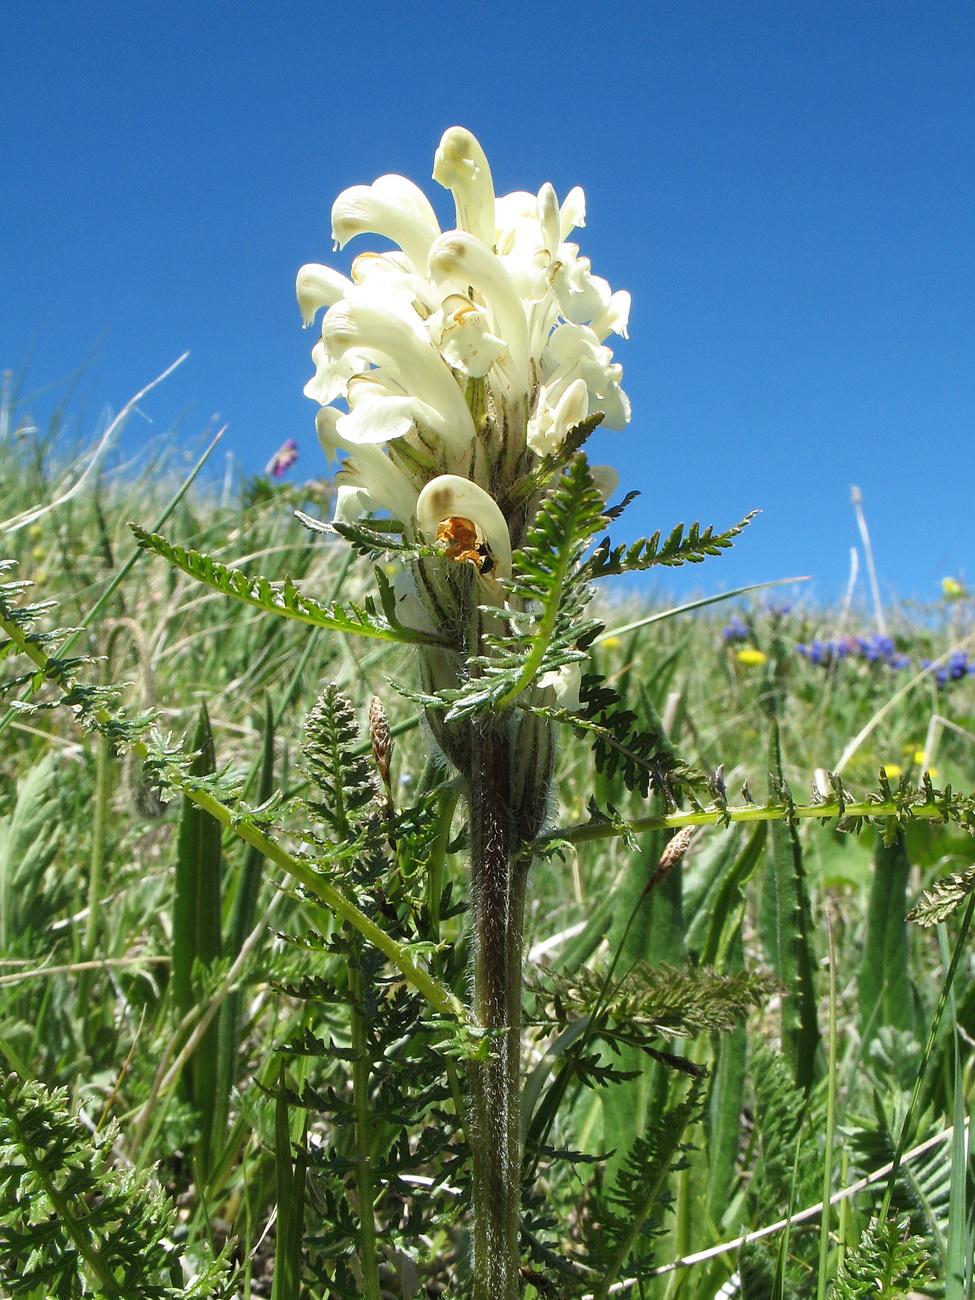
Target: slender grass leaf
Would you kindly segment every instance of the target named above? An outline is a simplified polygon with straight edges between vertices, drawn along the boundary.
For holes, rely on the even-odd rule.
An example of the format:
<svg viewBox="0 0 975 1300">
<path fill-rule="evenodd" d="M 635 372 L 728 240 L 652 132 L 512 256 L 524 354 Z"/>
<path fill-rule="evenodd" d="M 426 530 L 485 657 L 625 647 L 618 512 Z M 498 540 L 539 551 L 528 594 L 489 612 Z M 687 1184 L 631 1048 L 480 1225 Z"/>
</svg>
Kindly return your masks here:
<svg viewBox="0 0 975 1300">
<path fill-rule="evenodd" d="M 762 884 L 759 930 L 766 957 L 772 970 L 788 992 L 782 1003 L 781 1020 L 783 1053 L 788 1061 L 797 1085 L 808 1089 L 817 1074 L 816 1056 L 820 1041 L 813 972 L 815 967 L 811 938 L 811 913 L 801 845 L 796 826 L 784 820 L 770 823 Z M 790 797 L 783 778 L 777 721 L 771 720 L 770 759 L 769 766 L 774 796 L 787 804 Z"/>
<path fill-rule="evenodd" d="M 301 1287 L 302 1241 L 307 1154 L 304 1133 L 299 1144 L 293 1161 L 285 1062 L 281 1061 L 275 1105 L 275 1153 L 277 1224 L 272 1300 L 299 1300 Z"/>
<path fill-rule="evenodd" d="M 709 1170 L 706 1204 L 709 1219 L 724 1230 L 732 1228 L 726 1217 L 733 1202 L 741 1147 L 748 1050 L 748 1037 L 745 1024 L 740 1023 L 729 1032 L 714 1036 L 715 1054 L 707 1112 L 709 1140 L 707 1146 Z M 744 955 L 740 927 L 731 936 L 726 963 L 727 971 L 744 971 Z"/>
<path fill-rule="evenodd" d="M 865 1043 L 885 1024 L 907 1032 L 916 1032 L 915 995 L 909 973 L 908 929 L 906 920 L 908 883 L 911 866 L 903 834 L 898 832 L 893 843 L 887 846 L 878 834 L 874 855 L 874 869 L 867 916 L 866 942 L 858 980 L 861 1033 Z"/>
<path fill-rule="evenodd" d="M 208 971 L 222 953 L 221 904 L 221 875 L 222 853 L 220 824 L 208 813 L 184 796 L 178 834 L 173 899 L 171 973 L 173 1004 L 180 1019 L 195 1007 L 198 998 L 193 978 L 197 968 Z M 214 1121 L 217 1111 L 219 1015 L 211 1024 L 184 1072 L 184 1082 L 199 1116 L 200 1136 L 196 1151 L 199 1178 L 206 1182 L 211 1163 Z M 209 776 L 217 770 L 213 737 L 205 702 L 201 706 L 193 745 L 196 755 L 189 769 L 190 776 Z"/>
</svg>

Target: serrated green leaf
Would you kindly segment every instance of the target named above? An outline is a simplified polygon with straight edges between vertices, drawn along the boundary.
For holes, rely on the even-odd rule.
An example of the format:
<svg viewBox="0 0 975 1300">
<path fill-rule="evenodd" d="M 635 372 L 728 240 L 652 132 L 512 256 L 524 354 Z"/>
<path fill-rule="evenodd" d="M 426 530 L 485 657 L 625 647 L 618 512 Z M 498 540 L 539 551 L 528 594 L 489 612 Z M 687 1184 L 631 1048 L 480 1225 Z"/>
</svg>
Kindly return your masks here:
<svg viewBox="0 0 975 1300">
<path fill-rule="evenodd" d="M 927 1253 L 922 1237 L 907 1235 L 907 1221 L 889 1220 L 881 1225 L 873 1218 L 864 1232 L 856 1248 L 846 1253 L 832 1293 L 835 1300 L 894 1300 L 914 1294 L 925 1280 Z"/>
<path fill-rule="evenodd" d="M 351 602 L 346 608 L 335 602 L 328 607 L 301 593 L 290 577 L 277 585 L 261 575 L 252 576 L 223 564 L 209 555 L 170 543 L 158 534 L 149 533 L 134 524 L 130 524 L 139 546 L 162 557 L 175 567 L 209 587 L 251 606 L 314 626 L 385 641 L 413 644 L 444 645 L 444 639 L 434 634 L 415 630 L 378 614 L 370 597 L 361 605 Z"/>
<path fill-rule="evenodd" d="M 949 874 L 938 881 L 928 890 L 924 891 L 919 902 L 907 915 L 907 919 L 925 927 L 930 927 L 939 924 L 958 911 L 962 903 L 975 889 L 975 867 L 969 867 L 962 871 Z"/>
<path fill-rule="evenodd" d="M 759 512 L 751 511 L 739 523 L 719 534 L 710 526 L 702 531 L 698 523 L 691 524 L 685 539 L 683 523 L 676 525 L 662 544 L 659 529 L 651 537 L 641 539 L 629 545 L 622 544 L 612 548 L 608 538 L 603 541 L 587 563 L 588 576 L 593 579 L 635 571 L 641 571 L 660 564 L 673 567 L 688 563 L 700 563 L 710 556 L 717 556 L 730 547 L 735 539 Z"/>
</svg>

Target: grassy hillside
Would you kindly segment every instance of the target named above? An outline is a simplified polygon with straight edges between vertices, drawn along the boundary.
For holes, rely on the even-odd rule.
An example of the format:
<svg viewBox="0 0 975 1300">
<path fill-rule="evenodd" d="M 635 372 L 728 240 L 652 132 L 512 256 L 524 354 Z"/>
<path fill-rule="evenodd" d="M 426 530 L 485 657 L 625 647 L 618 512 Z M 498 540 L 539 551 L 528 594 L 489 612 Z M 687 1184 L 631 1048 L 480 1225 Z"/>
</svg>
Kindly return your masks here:
<svg viewBox="0 0 975 1300">
<path fill-rule="evenodd" d="M 128 520 L 249 574 L 291 580 L 319 603 L 361 604 L 376 589 L 372 567 L 340 539 L 303 528 L 293 510 L 329 517 L 328 484 L 235 483 L 230 492 L 190 485 L 164 460 L 137 475 L 92 470 L 6 410 L 0 445 L 0 525 L 9 573 L 8 612 L 36 601 L 33 646 L 56 661 L 43 674 L 6 634 L 0 782 L 1 1291 L 21 1295 L 360 1295 L 363 1251 L 378 1255 L 383 1295 L 434 1296 L 464 1287 L 467 1197 L 464 1050 L 390 962 L 261 851 L 265 832 L 299 863 L 307 860 L 459 997 L 467 985 L 465 829 L 455 786 L 416 710 L 415 648 L 343 634 L 236 602 L 135 546 Z M 681 814 L 667 807 L 665 774 L 643 790 L 610 761 L 593 772 L 590 735 L 562 732 L 547 841 L 530 874 L 523 1108 L 525 1294 L 711 1296 L 971 1294 L 971 1173 L 963 1140 L 972 1094 L 975 980 L 963 873 L 935 927 L 904 920 L 925 890 L 975 863 L 975 843 L 950 795 L 975 791 L 975 606 L 960 588 L 927 610 L 889 609 L 814 609 L 764 593 L 675 615 L 606 589 L 589 658 L 659 748 L 703 775 L 697 807 L 745 810 L 726 826 L 700 826 L 669 875 L 657 867 Z M 850 804 L 874 795 L 929 808 L 898 826 L 861 817 L 747 819 L 749 807 L 814 803 L 839 793 Z M 384 858 L 322 855 L 343 798 L 345 830 L 365 815 L 383 820 Z M 176 790 L 158 756 L 169 743 L 194 756 L 192 775 L 229 808 L 223 826 Z M 742 1247 L 736 1239 L 851 1188 L 897 1154 L 899 1169 L 814 1215 Z M 152 710 L 158 787 L 112 720 L 120 706 L 129 720 Z M 393 741 L 387 784 L 381 722 L 378 775 L 368 742 L 371 698 L 384 704 Z M 338 687 L 319 707 L 319 733 L 305 723 L 326 686 Z M 657 816 L 655 828 L 624 831 L 623 823 Z M 72 695 L 71 682 L 116 692 Z"/>
</svg>

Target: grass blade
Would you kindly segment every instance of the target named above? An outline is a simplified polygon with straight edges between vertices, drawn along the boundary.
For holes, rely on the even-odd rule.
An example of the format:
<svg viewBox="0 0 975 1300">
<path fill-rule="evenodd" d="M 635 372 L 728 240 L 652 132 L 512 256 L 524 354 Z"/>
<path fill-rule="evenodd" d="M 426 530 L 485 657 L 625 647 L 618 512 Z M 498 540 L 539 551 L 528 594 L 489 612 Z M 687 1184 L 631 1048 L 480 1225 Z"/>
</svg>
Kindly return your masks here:
<svg viewBox="0 0 975 1300">
<path fill-rule="evenodd" d="M 179 1019 L 193 1009 L 197 1000 L 194 988 L 194 968 L 210 969 L 220 957 L 222 947 L 221 924 L 221 827 L 216 820 L 185 797 L 179 826 L 174 880 L 172 956 L 171 976 L 173 1003 Z M 214 1020 L 189 1063 L 183 1078 L 199 1115 L 200 1136 L 196 1152 L 199 1180 L 205 1183 L 211 1166 L 213 1129 L 216 1101 L 219 1022 Z M 206 705 L 202 702 L 193 747 L 197 754 L 189 770 L 193 776 L 210 775 L 216 768 L 213 737 Z"/>
<path fill-rule="evenodd" d="M 292 1163 L 292 1146 L 285 1062 L 281 1061 L 275 1107 L 275 1158 L 277 1205 L 276 1245 L 272 1300 L 299 1300 L 301 1276 L 301 1249 L 304 1209 L 305 1176 L 307 1164 L 304 1132 Z"/>
<path fill-rule="evenodd" d="M 878 836 L 874 857 L 874 870 L 868 909 L 866 939 L 858 981 L 862 1038 L 866 1049 L 868 1041 L 886 1024 L 907 1031 L 916 1031 L 914 992 L 909 975 L 907 921 L 907 889 L 911 866 L 903 834 L 899 833 L 889 846 Z"/>
<path fill-rule="evenodd" d="M 790 1065 L 796 1085 L 807 1088 L 814 1082 L 816 1071 L 816 1054 L 820 1041 L 813 976 L 815 965 L 812 951 L 810 910 L 801 844 L 796 826 L 784 821 L 770 823 L 759 917 L 759 932 L 771 968 L 790 994 L 783 999 L 781 1016 L 783 1052 Z M 769 770 L 784 790 L 777 721 L 772 719 Z"/>
</svg>

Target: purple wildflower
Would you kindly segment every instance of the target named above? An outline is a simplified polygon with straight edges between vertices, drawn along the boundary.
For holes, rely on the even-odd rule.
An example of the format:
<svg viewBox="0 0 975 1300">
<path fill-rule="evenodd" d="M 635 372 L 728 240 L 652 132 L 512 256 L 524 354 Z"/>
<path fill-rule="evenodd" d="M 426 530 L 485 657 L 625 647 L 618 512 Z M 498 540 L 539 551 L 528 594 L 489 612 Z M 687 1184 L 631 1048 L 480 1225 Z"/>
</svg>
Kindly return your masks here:
<svg viewBox="0 0 975 1300">
<path fill-rule="evenodd" d="M 298 453 L 296 440 L 289 437 L 274 454 L 265 468 L 265 474 L 280 477 L 294 464 L 298 457 Z"/>
</svg>

